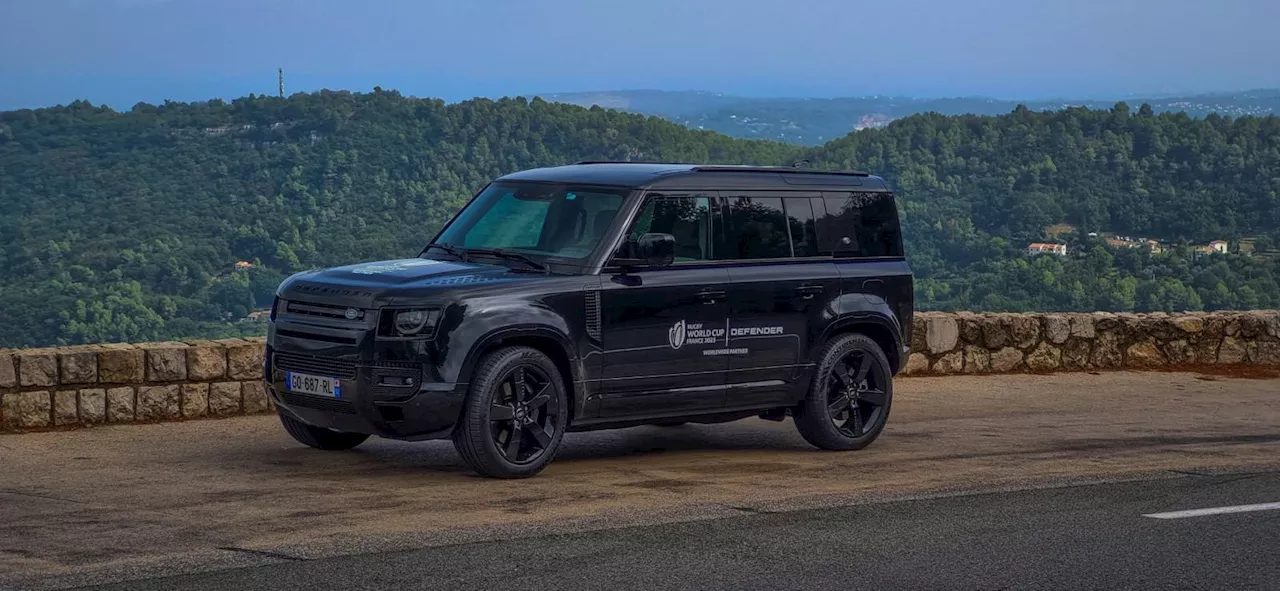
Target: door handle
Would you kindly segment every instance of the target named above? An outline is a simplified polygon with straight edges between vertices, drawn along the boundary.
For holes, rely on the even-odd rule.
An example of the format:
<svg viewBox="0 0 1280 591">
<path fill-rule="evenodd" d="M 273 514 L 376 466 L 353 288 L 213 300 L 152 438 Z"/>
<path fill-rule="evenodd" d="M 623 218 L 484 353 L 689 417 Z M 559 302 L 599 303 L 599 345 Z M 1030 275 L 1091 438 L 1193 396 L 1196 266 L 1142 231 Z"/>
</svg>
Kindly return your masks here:
<svg viewBox="0 0 1280 591">
<path fill-rule="evenodd" d="M 719 300 L 725 298 L 726 292 L 722 290 L 705 290 L 698 292 L 698 296 L 705 304 L 714 304 Z"/>
<path fill-rule="evenodd" d="M 825 288 L 821 285 L 803 285 L 795 289 L 797 293 L 801 294 L 803 299 L 812 299 L 815 295 L 823 292 Z"/>
</svg>

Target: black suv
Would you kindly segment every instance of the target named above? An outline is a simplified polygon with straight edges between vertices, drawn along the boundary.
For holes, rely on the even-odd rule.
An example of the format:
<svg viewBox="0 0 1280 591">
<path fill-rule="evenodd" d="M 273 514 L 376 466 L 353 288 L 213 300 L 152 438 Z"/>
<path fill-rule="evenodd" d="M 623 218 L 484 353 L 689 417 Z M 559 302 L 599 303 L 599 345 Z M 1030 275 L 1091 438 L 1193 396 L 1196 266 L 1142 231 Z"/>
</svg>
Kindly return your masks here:
<svg viewBox="0 0 1280 591">
<path fill-rule="evenodd" d="M 565 432 L 652 424 L 715 423 L 755 416 L 780 421 L 791 414 L 804 438 L 818 448 L 859 450 L 879 436 L 891 408 L 892 379 L 907 359 L 913 306 L 913 277 L 904 256 L 894 197 L 879 177 L 791 168 L 587 162 L 510 174 L 491 183 L 470 201 L 416 258 L 351 265 L 293 275 L 279 287 L 269 330 L 265 375 L 285 429 L 297 440 L 314 448 L 351 449 L 372 435 L 407 440 L 450 438 L 470 467 L 494 477 L 531 477 L 552 459 Z"/>
</svg>

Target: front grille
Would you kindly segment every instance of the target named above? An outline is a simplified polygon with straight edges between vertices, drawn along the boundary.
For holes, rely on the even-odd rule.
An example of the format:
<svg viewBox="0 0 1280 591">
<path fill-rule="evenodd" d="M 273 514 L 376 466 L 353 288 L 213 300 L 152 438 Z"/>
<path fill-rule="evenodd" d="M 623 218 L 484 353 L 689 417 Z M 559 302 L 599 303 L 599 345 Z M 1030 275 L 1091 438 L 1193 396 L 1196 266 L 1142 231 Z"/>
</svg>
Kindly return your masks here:
<svg viewBox="0 0 1280 591">
<path fill-rule="evenodd" d="M 346 320 L 358 320 L 364 318 L 364 310 L 342 306 L 294 301 L 286 301 L 285 310 L 287 314 Z M 348 310 L 355 310 L 356 318 L 347 317 Z"/>
<path fill-rule="evenodd" d="M 323 376 L 332 376 L 341 378 L 354 379 L 357 371 L 355 363 L 333 359 L 280 353 L 275 356 L 274 365 L 277 369 L 284 371 L 294 371 Z"/>
<path fill-rule="evenodd" d="M 307 408 L 335 413 L 352 415 L 356 414 L 355 408 L 351 402 L 338 399 L 295 393 L 286 391 L 279 393 L 281 400 L 287 405 Z"/>
</svg>

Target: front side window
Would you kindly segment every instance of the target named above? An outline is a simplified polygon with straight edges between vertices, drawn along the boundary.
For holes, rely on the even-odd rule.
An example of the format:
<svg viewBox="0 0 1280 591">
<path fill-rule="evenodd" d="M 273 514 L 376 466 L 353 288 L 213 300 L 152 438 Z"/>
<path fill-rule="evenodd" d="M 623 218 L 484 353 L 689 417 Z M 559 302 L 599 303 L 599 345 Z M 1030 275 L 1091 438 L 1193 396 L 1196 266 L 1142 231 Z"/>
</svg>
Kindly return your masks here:
<svg viewBox="0 0 1280 591">
<path fill-rule="evenodd" d="M 707 196 L 689 195 L 650 195 L 642 207 L 628 232 L 627 239 L 635 241 L 647 233 L 665 233 L 674 236 L 676 244 L 675 262 L 684 262 L 708 260 L 712 259 L 712 225 L 710 211 L 710 200 Z"/>
<path fill-rule="evenodd" d="M 588 257 L 602 239 L 625 199 L 625 190 L 610 190 L 605 188 L 535 183 L 495 183 L 488 187 L 460 212 L 435 242 L 459 249 L 502 250 L 533 256 L 551 257 L 579 262 Z"/>
</svg>

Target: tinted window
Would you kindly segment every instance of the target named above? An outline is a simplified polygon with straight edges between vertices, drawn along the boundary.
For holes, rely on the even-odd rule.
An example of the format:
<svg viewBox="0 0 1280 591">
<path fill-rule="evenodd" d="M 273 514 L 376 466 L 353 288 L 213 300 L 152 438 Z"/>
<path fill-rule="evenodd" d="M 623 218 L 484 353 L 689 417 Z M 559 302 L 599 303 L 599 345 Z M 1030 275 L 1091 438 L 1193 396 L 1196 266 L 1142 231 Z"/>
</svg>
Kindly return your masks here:
<svg viewBox="0 0 1280 591">
<path fill-rule="evenodd" d="M 824 197 L 825 212 L 821 213 L 817 223 L 819 253 L 864 257 L 902 256 L 901 236 L 896 208 L 892 196 L 887 193 L 826 193 Z"/>
<path fill-rule="evenodd" d="M 816 230 L 816 222 L 810 198 L 785 198 L 784 203 L 788 220 L 793 251 L 795 257 L 806 257 L 818 255 L 818 248 Z M 815 198 L 811 201 L 817 201 L 821 205 L 821 201 Z"/>
<path fill-rule="evenodd" d="M 676 239 L 676 261 L 687 261 L 708 260 L 712 259 L 712 249 L 710 211 L 710 199 L 704 196 L 671 196 L 655 195 L 650 197 L 637 216 L 628 234 L 629 239 L 637 240 L 645 233 L 669 233 Z"/>
<path fill-rule="evenodd" d="M 774 197 L 752 197 L 738 196 L 729 198 L 729 219 L 726 238 L 727 252 L 719 253 L 716 258 L 721 259 L 757 259 L 786 258 L 792 256 L 791 241 L 788 229 L 788 222 L 782 206 L 782 199 Z"/>
</svg>

